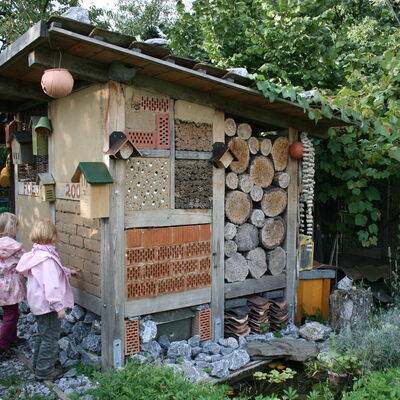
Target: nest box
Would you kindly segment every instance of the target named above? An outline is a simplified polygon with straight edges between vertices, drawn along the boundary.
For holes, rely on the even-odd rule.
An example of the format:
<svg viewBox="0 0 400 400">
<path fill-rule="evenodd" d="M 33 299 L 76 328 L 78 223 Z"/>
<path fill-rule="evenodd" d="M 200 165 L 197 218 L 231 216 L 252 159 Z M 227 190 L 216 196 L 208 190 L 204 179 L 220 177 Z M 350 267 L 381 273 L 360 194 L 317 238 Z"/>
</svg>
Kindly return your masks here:
<svg viewBox="0 0 400 400">
<path fill-rule="evenodd" d="M 141 156 L 140 151 L 135 147 L 134 143 L 127 138 L 123 131 L 113 131 L 109 136 L 109 148 L 105 155 L 108 155 L 113 158 L 118 159 L 127 159 L 133 156 Z"/>
<path fill-rule="evenodd" d="M 55 181 L 51 173 L 39 173 L 36 180 L 36 184 L 39 185 L 39 191 L 42 201 L 46 201 L 51 202 L 56 200 L 55 183 Z"/>
<path fill-rule="evenodd" d="M 31 132 L 27 131 L 16 131 L 12 133 L 15 140 L 12 141 L 12 156 L 14 164 L 26 164 L 33 163 L 34 159 L 32 149 L 32 137 Z"/>
<path fill-rule="evenodd" d="M 40 116 L 33 116 L 32 115 L 30 124 L 32 129 L 32 146 L 33 154 L 37 156 L 40 155 L 48 155 L 48 140 L 47 136 L 39 135 L 36 129 L 42 117 Z"/>
<path fill-rule="evenodd" d="M 106 165 L 102 162 L 80 162 L 71 180 L 74 183 L 80 183 L 80 213 L 83 218 L 104 218 L 109 217 L 109 184 L 114 183 Z"/>
<path fill-rule="evenodd" d="M 227 168 L 230 164 L 236 158 L 230 150 L 229 147 L 222 142 L 215 142 L 213 145 L 212 156 L 212 160 L 217 168 Z"/>
</svg>

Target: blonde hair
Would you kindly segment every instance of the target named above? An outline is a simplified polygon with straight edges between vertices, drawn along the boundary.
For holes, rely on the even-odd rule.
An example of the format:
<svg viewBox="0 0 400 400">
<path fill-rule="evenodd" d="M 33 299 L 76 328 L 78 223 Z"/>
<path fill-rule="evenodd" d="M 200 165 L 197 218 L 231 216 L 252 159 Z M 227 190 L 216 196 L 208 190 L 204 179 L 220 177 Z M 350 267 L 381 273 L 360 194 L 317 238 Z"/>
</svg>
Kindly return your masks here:
<svg viewBox="0 0 400 400">
<path fill-rule="evenodd" d="M 18 218 L 16 215 L 8 212 L 3 212 L 0 216 L 0 237 L 15 237 L 17 232 L 18 222 L 19 224 Z"/>
<path fill-rule="evenodd" d="M 56 240 L 57 234 L 57 230 L 54 224 L 48 219 L 41 219 L 34 222 L 33 227 L 30 233 L 30 239 L 33 243 L 44 244 L 53 244 Z"/>
</svg>

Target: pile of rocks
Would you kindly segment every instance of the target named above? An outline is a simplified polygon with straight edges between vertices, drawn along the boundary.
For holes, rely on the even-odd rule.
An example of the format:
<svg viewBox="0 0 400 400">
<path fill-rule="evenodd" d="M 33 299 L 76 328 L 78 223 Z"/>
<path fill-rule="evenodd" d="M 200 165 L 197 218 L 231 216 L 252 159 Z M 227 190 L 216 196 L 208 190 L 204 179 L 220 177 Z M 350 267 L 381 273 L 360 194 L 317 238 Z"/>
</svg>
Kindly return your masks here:
<svg viewBox="0 0 400 400">
<path fill-rule="evenodd" d="M 250 362 L 250 356 L 247 350 L 249 343 L 256 342 L 266 342 L 274 340 L 278 340 L 275 333 L 254 334 L 236 339 L 232 337 L 221 339 L 215 342 L 211 340 L 200 342 L 200 336 L 196 335 L 187 340 L 171 342 L 165 334 L 156 339 L 157 333 L 157 324 L 149 317 L 145 317 L 140 322 L 141 352 L 132 356 L 144 364 L 161 360 L 167 366 L 183 372 L 187 375 L 188 379 L 194 382 L 215 379 L 222 379 L 227 377 L 230 373 L 243 367 Z M 309 355 L 318 350 L 318 345 L 310 346 L 309 342 L 322 342 L 327 339 L 331 332 L 330 328 L 316 322 L 310 322 L 299 329 L 291 323 L 286 329 L 281 331 L 282 337 L 297 342 L 296 347 L 290 346 L 297 352 L 303 346 Z M 290 359 L 290 354 L 285 353 L 280 356 Z M 279 358 L 279 354 L 274 354 L 274 358 Z"/>
<path fill-rule="evenodd" d="M 100 366 L 101 362 L 100 356 L 101 352 L 101 325 L 100 318 L 91 312 L 86 310 L 76 304 L 73 309 L 67 312 L 67 318 L 61 321 L 61 333 L 59 343 L 59 359 L 61 364 L 64 368 L 73 366 L 82 363 L 97 368 Z M 25 348 L 28 354 L 32 351 L 34 344 L 34 337 L 36 330 L 35 316 L 30 311 L 26 303 L 22 302 L 20 305 L 20 320 L 18 326 L 18 336 L 27 341 Z"/>
</svg>

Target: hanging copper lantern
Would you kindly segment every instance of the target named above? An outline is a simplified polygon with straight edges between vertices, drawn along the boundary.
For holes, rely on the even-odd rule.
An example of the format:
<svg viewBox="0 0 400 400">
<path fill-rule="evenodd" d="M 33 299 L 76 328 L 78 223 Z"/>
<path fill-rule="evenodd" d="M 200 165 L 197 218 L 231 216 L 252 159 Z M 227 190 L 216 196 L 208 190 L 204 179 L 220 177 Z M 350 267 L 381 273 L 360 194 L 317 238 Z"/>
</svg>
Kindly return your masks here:
<svg viewBox="0 0 400 400">
<path fill-rule="evenodd" d="M 58 68 L 50 69 L 44 71 L 41 81 L 41 85 L 44 92 L 49 96 L 55 98 L 61 98 L 67 96 L 72 90 L 74 84 L 74 80 L 68 69 Z"/>
</svg>

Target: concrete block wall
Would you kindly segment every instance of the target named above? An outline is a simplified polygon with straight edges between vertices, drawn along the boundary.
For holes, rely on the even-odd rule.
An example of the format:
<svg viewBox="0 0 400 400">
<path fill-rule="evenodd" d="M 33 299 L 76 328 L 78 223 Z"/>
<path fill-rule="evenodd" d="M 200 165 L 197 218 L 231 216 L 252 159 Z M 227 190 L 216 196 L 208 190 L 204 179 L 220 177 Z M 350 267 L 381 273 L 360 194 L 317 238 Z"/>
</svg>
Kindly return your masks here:
<svg viewBox="0 0 400 400">
<path fill-rule="evenodd" d="M 100 219 L 87 219 L 80 216 L 80 203 L 76 201 L 57 199 L 56 204 L 56 225 L 58 232 L 58 238 L 56 246 L 62 261 L 65 266 L 75 269 L 79 268 L 82 272 L 82 279 L 71 278 L 71 284 L 75 287 L 80 289 L 94 296 L 101 297 L 101 275 L 100 248 L 101 244 L 100 237 Z"/>
</svg>

